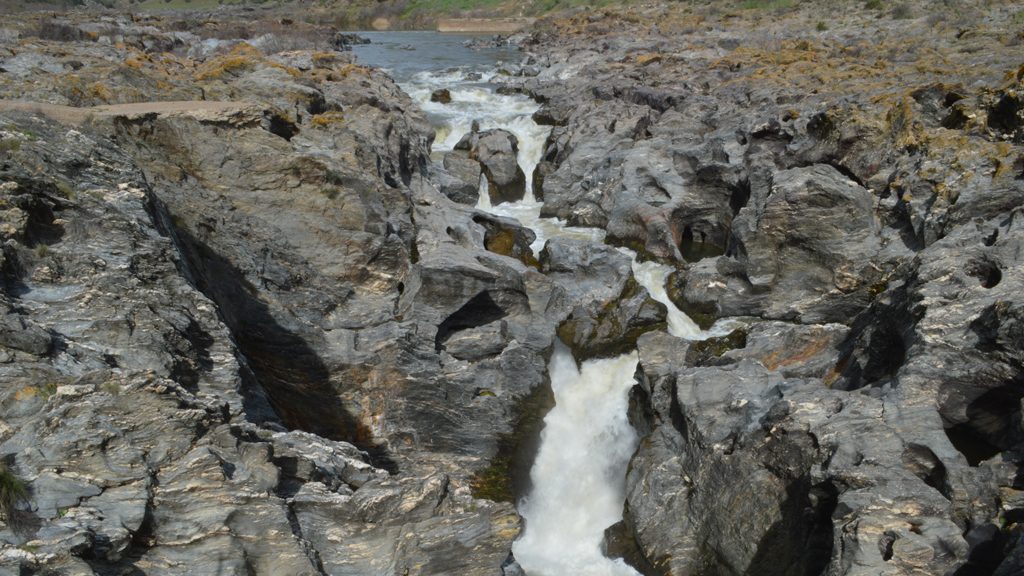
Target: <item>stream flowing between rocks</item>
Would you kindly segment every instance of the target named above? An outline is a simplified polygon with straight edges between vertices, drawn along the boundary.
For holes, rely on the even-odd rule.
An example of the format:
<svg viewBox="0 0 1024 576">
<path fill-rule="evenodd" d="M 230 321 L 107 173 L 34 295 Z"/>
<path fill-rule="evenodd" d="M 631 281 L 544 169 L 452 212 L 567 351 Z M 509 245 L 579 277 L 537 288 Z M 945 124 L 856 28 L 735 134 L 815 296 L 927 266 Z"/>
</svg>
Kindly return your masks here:
<svg viewBox="0 0 1024 576">
<path fill-rule="evenodd" d="M 622 560 L 603 556 L 604 531 L 622 519 L 626 468 L 639 440 L 627 417 L 630 390 L 635 383 L 638 356 L 635 350 L 616 357 L 587 360 L 578 365 L 569 348 L 557 340 L 548 368 L 555 404 L 545 418 L 539 450 L 530 473 L 532 489 L 516 506 L 525 521 L 525 529 L 512 548 L 517 562 L 531 576 L 631 576 L 639 574 Z M 500 71 L 503 59 L 518 59 L 523 56 L 513 49 L 491 46 L 475 50 L 465 45 L 468 36 L 418 32 L 366 33 L 372 44 L 355 47 L 361 63 L 386 69 L 427 114 L 437 131 L 433 153 L 450 152 L 475 123 L 480 131 L 502 128 L 518 138 L 518 162 L 527 179 L 524 199 L 492 205 L 483 174 L 477 209 L 496 215 L 514 218 L 537 234 L 531 248 L 538 255 L 549 238 L 566 237 L 604 243 L 604 229 L 573 227 L 558 219 L 540 217 L 542 202 L 536 199 L 532 189 L 533 175 L 551 128 L 537 124 L 532 117 L 540 105 L 521 94 L 499 94 L 490 82 Z M 632 273 L 638 284 L 647 289 L 653 299 L 667 306 L 667 332 L 677 337 L 697 340 L 729 333 L 735 322 L 723 321 L 704 331 L 669 299 L 664 285 L 672 267 L 652 261 L 641 262 L 633 250 L 618 248 L 632 259 Z M 435 102 L 431 97 L 436 90 L 449 90 L 450 103 Z"/>
</svg>

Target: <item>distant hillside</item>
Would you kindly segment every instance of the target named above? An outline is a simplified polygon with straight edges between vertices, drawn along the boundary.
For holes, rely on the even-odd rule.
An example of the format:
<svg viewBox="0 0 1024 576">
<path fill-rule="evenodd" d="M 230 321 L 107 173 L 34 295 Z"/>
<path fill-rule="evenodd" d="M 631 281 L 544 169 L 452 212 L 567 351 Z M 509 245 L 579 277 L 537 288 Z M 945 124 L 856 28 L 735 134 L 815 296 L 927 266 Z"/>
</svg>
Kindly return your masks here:
<svg viewBox="0 0 1024 576">
<path fill-rule="evenodd" d="M 506 0 L 390 0 L 383 2 L 372 0 L 330 0 L 308 4 L 311 12 L 331 14 L 340 28 L 363 29 L 372 27 L 375 22 L 381 26 L 385 20 L 391 28 L 430 28 L 437 19 L 451 17 L 525 17 L 538 16 L 580 6 L 600 6 L 630 4 L 632 0 L 528 0 L 524 1 Z"/>
<path fill-rule="evenodd" d="M 185 11 L 208 11 L 226 7 L 247 7 L 265 11 L 281 10 L 305 20 L 329 23 L 343 29 L 368 29 L 374 26 L 394 28 L 431 28 L 439 18 L 463 17 L 481 18 L 504 17 L 534 17 L 579 7 L 597 7 L 632 4 L 633 0 L 387 0 L 116 0 L 0 0 L 0 7 L 9 12 L 45 10 L 130 10 L 144 12 Z"/>
</svg>

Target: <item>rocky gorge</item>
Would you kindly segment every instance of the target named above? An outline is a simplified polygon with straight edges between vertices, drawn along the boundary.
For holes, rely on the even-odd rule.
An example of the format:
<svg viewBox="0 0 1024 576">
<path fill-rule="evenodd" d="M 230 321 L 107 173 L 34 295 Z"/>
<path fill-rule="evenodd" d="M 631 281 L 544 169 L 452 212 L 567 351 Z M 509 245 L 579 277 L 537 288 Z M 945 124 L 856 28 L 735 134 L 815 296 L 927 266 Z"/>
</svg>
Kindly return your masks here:
<svg viewBox="0 0 1024 576">
<path fill-rule="evenodd" d="M 901 4 L 904 9 L 805 2 L 781 7 L 675 3 L 586 10 L 544 20 L 511 40 L 520 51 L 486 80 L 490 92 L 537 103 L 531 122 L 545 128 L 540 142 L 529 142 L 511 126 L 481 126 L 444 136 L 425 106 L 384 71 L 361 64 L 349 36 L 273 12 L 228 10 L 206 15 L 24 14 L 0 31 L 0 218 L 3 319 L 0 340 L 0 574 L 523 574 L 514 554 L 545 417 L 553 405 L 552 376 L 562 341 L 577 363 L 634 353 L 626 416 L 637 436 L 621 475 L 622 520 L 605 530 L 601 551 L 629 571 L 647 575 L 1011 575 L 1024 573 L 1024 419 L 1024 274 L 1024 110 L 1023 9 L 1013 2 Z M 503 209 L 532 196 L 540 217 L 575 229 L 575 238 L 550 233 Z M 649 288 L 645 265 L 665 267 L 664 286 Z M 672 316 L 680 310 L 697 325 L 681 338 Z M 539 143 L 537 162 L 522 160 Z"/>
</svg>

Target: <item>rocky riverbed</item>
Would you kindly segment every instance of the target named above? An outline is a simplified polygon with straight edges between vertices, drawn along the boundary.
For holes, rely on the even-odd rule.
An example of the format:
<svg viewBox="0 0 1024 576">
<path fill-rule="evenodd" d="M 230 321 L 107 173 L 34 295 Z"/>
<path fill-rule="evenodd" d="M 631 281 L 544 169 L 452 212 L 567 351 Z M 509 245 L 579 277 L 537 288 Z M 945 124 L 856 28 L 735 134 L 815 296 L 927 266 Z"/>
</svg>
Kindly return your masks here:
<svg viewBox="0 0 1024 576">
<path fill-rule="evenodd" d="M 515 502 L 528 493 L 542 419 L 552 405 L 548 362 L 560 337 L 580 361 L 637 350 L 637 376 L 627 414 L 640 439 L 626 472 L 623 520 L 605 532 L 605 552 L 646 575 L 1012 575 L 1024 572 L 1024 419 L 1024 29 L 1024 8 L 1013 3 L 871 6 L 805 2 L 650 6 L 585 11 L 540 21 L 512 39 L 522 51 L 489 80 L 501 92 L 537 100 L 536 123 L 552 127 L 535 170 L 516 159 L 524 143 L 500 126 L 453 137 L 454 150 L 438 154 L 431 117 L 386 72 L 361 65 L 350 49 L 356 39 L 273 11 L 151 16 L 26 14 L 0 29 L 0 303 L 0 574 L 521 574 L 511 549 L 523 526 Z M 702 328 L 729 320 L 729 334 L 694 341 L 668 333 L 671 310 L 640 283 L 621 247 L 671 269 L 664 293 Z M 601 232 L 590 238 L 551 238 L 538 248 L 536 232 L 497 211 L 531 191 L 543 216 Z"/>
</svg>

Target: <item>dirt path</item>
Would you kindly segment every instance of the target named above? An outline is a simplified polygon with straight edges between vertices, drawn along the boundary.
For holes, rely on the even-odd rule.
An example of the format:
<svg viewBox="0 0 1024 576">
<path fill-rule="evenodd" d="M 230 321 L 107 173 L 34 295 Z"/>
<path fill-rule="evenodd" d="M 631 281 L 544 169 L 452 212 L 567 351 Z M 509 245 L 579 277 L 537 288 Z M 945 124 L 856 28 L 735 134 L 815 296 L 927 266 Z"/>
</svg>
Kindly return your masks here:
<svg viewBox="0 0 1024 576">
<path fill-rule="evenodd" d="M 255 113 L 261 114 L 263 109 L 259 104 L 245 101 L 162 101 L 109 105 L 90 107 L 77 107 L 35 102 L 7 100 L 0 100 L 0 112 L 11 111 L 24 111 L 44 115 L 59 122 L 74 125 L 80 125 L 94 119 L 119 117 L 132 118 L 153 114 L 184 114 L 212 120 L 218 118 L 227 119 L 241 115 L 247 117 Z"/>
</svg>

